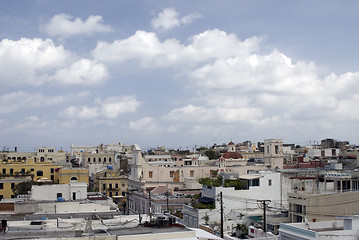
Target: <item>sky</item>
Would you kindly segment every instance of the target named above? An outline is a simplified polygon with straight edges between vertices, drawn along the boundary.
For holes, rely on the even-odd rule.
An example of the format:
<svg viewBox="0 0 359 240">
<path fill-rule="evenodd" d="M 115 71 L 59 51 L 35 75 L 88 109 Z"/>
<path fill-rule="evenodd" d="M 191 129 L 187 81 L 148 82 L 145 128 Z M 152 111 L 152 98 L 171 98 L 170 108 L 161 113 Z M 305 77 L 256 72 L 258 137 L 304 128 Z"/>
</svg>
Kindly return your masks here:
<svg viewBox="0 0 359 240">
<path fill-rule="evenodd" d="M 257 142 L 266 139 L 283 139 L 284 143 L 304 145 L 328 138 L 358 144 L 359 118 L 359 30 L 359 1 L 306 0 L 300 1 L 273 0 L 210 0 L 206 1 L 170 0 L 103 0 L 65 0 L 61 1 L 39 0 L 2 0 L 0 6 L 0 150 L 17 147 L 21 151 L 29 151 L 42 146 L 67 149 L 72 145 L 92 145 L 117 143 L 138 144 L 143 149 L 161 146 L 184 149 L 223 143 L 248 141 Z"/>
</svg>

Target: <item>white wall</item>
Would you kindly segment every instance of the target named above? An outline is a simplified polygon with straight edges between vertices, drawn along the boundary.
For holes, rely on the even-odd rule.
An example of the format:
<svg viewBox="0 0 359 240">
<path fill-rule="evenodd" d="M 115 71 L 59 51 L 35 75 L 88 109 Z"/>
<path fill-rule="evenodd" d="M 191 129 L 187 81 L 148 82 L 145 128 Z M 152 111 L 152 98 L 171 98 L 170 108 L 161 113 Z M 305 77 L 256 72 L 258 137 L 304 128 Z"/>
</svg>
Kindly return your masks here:
<svg viewBox="0 0 359 240">
<path fill-rule="evenodd" d="M 214 188 L 210 189 L 203 187 L 203 195 L 206 196 L 217 199 L 215 196 L 219 196 L 219 193 L 222 192 L 224 206 L 225 206 L 224 210 L 225 214 L 229 214 L 229 211 L 236 210 L 243 214 L 249 214 L 254 211 L 260 212 L 257 204 L 257 200 L 271 200 L 270 206 L 278 208 L 280 207 L 281 191 L 280 189 L 281 187 L 280 173 L 274 172 L 268 172 L 263 174 L 260 180 L 260 186 L 252 186 L 247 190 L 236 190 L 232 187 L 227 188 L 219 187 Z M 216 209 L 220 209 L 219 202 L 220 201 L 216 201 Z M 268 184 L 270 179 L 272 183 L 270 187 Z"/>
<path fill-rule="evenodd" d="M 87 184 L 85 183 L 71 183 L 69 184 L 58 184 L 48 185 L 36 186 L 32 186 L 31 195 L 30 199 L 33 200 L 49 200 L 54 201 L 58 200 L 57 197 L 57 193 L 62 193 L 62 197 L 65 201 L 72 200 L 73 194 L 74 193 L 76 193 L 76 200 L 86 199 L 87 197 Z"/>
</svg>

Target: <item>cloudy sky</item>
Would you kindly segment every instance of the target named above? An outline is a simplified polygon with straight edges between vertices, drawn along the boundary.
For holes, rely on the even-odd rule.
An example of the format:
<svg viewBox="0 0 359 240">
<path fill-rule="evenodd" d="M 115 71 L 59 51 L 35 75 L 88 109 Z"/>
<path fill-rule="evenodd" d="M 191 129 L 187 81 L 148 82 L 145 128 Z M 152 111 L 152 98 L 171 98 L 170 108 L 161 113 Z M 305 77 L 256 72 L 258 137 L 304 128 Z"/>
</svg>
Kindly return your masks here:
<svg viewBox="0 0 359 240">
<path fill-rule="evenodd" d="M 250 140 L 255 142 L 270 138 L 282 138 L 285 143 L 304 144 L 326 138 L 349 141 L 358 145 L 359 111 L 359 5 L 358 1 L 305 1 L 265 0 L 192 1 L 84 0 L 49 1 L 45 0 L 5 0 L 0 2 L 0 120 L 1 148 L 18 146 L 20 150 L 31 150 L 35 147 L 47 146 L 67 149 L 71 143 L 78 145 L 91 145 L 115 143 L 120 141 L 129 144 L 138 143 L 143 149 L 160 146 L 183 149 L 209 145 Z"/>
</svg>

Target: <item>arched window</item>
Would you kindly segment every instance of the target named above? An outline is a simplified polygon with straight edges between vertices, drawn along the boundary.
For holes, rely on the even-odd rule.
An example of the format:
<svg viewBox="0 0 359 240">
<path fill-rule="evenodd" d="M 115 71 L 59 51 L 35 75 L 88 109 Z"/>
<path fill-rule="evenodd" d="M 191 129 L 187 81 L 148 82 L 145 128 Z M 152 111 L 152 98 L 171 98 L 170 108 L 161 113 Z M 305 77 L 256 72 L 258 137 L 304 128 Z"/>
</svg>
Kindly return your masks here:
<svg viewBox="0 0 359 240">
<path fill-rule="evenodd" d="M 98 160 L 99 164 L 101 162 L 101 158 L 99 156 Z"/>
<path fill-rule="evenodd" d="M 96 163 L 96 158 L 94 156 L 93 161 L 93 163 Z"/>
<path fill-rule="evenodd" d="M 72 176 L 70 180 L 73 181 L 78 181 L 78 178 L 74 176 L 73 177 Z"/>
<path fill-rule="evenodd" d="M 44 156 L 43 158 L 42 156 L 40 159 L 40 162 L 44 162 L 45 160 Z"/>
<path fill-rule="evenodd" d="M 106 163 L 106 157 L 104 157 L 104 163 Z"/>
<path fill-rule="evenodd" d="M 109 161 L 111 164 L 112 160 L 111 157 L 109 157 Z"/>
</svg>

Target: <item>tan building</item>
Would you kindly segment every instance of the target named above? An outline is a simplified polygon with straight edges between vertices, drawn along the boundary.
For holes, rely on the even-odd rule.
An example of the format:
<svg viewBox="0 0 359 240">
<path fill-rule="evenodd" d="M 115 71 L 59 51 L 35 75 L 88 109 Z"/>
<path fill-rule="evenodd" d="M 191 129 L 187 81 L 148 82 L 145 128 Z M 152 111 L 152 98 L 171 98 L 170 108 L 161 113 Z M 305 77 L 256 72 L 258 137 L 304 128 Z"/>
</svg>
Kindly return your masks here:
<svg viewBox="0 0 359 240">
<path fill-rule="evenodd" d="M 98 190 L 100 192 L 104 195 L 108 196 L 114 199 L 120 200 L 124 198 L 126 196 L 127 186 L 128 186 L 127 177 L 124 175 L 120 175 L 120 171 L 111 170 L 109 169 L 110 170 L 100 172 L 96 174 L 95 186 Z"/>
<path fill-rule="evenodd" d="M 56 163 L 64 163 L 69 162 L 70 158 L 70 153 L 61 150 L 57 151 L 56 152 L 55 148 L 42 147 L 36 149 L 36 152 L 18 152 L 16 147 L 14 151 L 10 151 L 2 152 L 2 157 L 1 155 L 2 160 L 9 160 L 18 161 L 32 159 L 36 162 L 46 162 L 50 161 Z"/>
<path fill-rule="evenodd" d="M 58 176 L 59 181 L 57 182 L 60 184 L 68 184 L 71 182 L 83 182 L 87 184 L 88 186 L 89 182 L 89 173 L 88 169 L 82 168 L 61 168 L 63 169 L 59 169 Z"/>
</svg>

